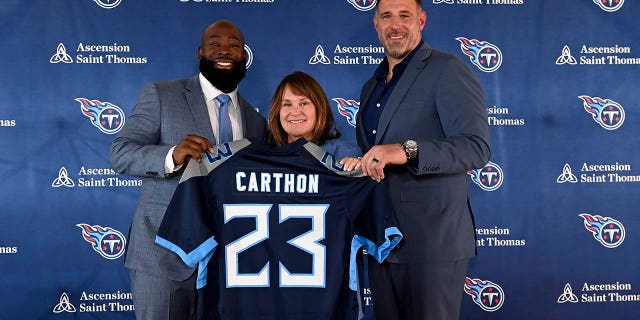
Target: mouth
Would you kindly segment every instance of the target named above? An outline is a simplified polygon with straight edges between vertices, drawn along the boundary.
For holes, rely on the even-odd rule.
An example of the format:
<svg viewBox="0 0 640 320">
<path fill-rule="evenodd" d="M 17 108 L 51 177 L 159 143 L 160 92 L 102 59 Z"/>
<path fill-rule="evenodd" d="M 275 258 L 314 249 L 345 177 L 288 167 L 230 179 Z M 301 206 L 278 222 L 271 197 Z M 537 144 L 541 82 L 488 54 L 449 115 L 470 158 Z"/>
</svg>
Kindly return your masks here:
<svg viewBox="0 0 640 320">
<path fill-rule="evenodd" d="M 391 34 L 387 36 L 388 39 L 398 41 L 396 40 L 401 40 L 405 38 L 405 35 Z"/>
<path fill-rule="evenodd" d="M 216 68 L 221 69 L 232 69 L 234 64 L 233 60 L 225 59 L 219 59 L 214 62 Z"/>
<path fill-rule="evenodd" d="M 289 123 L 294 124 L 300 124 L 306 122 L 306 120 L 288 120 Z"/>
</svg>

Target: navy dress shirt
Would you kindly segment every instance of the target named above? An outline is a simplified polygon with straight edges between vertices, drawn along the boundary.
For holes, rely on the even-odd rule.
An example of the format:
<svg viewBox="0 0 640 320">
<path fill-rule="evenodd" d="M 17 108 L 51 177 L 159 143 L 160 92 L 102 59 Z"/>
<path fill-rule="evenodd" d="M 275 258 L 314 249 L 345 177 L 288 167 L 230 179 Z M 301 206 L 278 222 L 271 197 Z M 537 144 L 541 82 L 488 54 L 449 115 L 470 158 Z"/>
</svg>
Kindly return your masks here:
<svg viewBox="0 0 640 320">
<path fill-rule="evenodd" d="M 364 131 L 365 130 L 368 143 L 371 147 L 374 145 L 377 132 L 378 123 L 382 112 L 390 96 L 415 52 L 422 45 L 423 41 L 399 63 L 393 69 L 393 75 L 390 82 L 386 84 L 386 75 L 388 74 L 389 66 L 386 56 L 374 73 L 376 80 L 376 86 L 363 110 L 362 118 Z"/>
</svg>

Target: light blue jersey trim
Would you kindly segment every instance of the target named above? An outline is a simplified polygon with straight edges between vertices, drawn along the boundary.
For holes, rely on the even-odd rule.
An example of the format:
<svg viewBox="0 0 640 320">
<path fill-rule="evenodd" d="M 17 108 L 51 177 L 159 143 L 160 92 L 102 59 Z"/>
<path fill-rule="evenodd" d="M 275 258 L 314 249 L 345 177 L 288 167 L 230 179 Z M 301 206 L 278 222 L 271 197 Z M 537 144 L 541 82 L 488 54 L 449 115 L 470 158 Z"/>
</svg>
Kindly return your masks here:
<svg viewBox="0 0 640 320">
<path fill-rule="evenodd" d="M 382 263 L 388 256 L 390 252 L 401 240 L 403 236 L 401 232 L 395 227 L 392 227 L 385 229 L 385 242 L 378 247 L 369 239 L 356 235 L 352 238 L 349 267 L 349 286 L 351 290 L 356 291 L 358 290 L 358 281 L 356 257 L 360 248 L 364 248 L 378 263 Z"/>
<path fill-rule="evenodd" d="M 156 236 L 155 243 L 177 254 L 183 261 L 187 265 L 192 268 L 198 265 L 198 273 L 196 285 L 197 289 L 204 287 L 207 281 L 207 265 L 213 254 L 218 244 L 213 237 L 208 239 L 191 252 L 187 254 L 179 247 L 173 243 L 159 236 Z"/>
<path fill-rule="evenodd" d="M 196 289 L 199 289 L 203 287 L 207 284 L 207 272 L 208 268 L 207 267 L 208 263 L 212 256 L 215 250 L 216 249 L 212 249 L 199 263 L 198 266 L 198 274 L 196 282 Z"/>
</svg>

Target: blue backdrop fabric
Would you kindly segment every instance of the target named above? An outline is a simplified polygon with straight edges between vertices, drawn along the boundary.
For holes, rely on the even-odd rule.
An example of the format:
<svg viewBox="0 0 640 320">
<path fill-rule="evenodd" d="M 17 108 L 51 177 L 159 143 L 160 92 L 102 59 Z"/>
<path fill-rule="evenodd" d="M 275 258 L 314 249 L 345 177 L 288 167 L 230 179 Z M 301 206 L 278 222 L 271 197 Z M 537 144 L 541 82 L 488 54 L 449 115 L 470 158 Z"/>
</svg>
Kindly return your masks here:
<svg viewBox="0 0 640 320">
<path fill-rule="evenodd" d="M 0 225 L 0 319 L 134 319 L 128 275 L 123 262 L 128 230 L 139 193 L 140 179 L 113 173 L 108 160 L 110 143 L 125 122 L 145 82 L 191 77 L 197 73 L 197 51 L 202 31 L 215 20 L 226 18 L 236 23 L 244 33 L 250 58 L 248 72 L 240 87 L 241 94 L 265 116 L 279 79 L 297 69 L 315 76 L 327 92 L 338 127 L 346 139 L 355 140 L 353 116 L 358 109 L 361 85 L 369 78 L 384 55 L 373 26 L 374 0 L 4 0 L 0 6 L 0 175 L 1 220 Z M 423 37 L 432 47 L 458 55 L 475 71 L 484 88 L 491 132 L 492 158 L 484 168 L 468 172 L 477 229 L 478 256 L 471 261 L 462 304 L 462 319 L 636 319 L 640 313 L 639 235 L 640 155 L 636 150 L 640 137 L 640 118 L 634 113 L 640 102 L 638 79 L 640 68 L 640 5 L 637 1 L 579 0 L 554 1 L 512 0 L 422 0 L 428 17 Z M 364 287 L 362 294 L 370 303 L 371 291 Z"/>
</svg>

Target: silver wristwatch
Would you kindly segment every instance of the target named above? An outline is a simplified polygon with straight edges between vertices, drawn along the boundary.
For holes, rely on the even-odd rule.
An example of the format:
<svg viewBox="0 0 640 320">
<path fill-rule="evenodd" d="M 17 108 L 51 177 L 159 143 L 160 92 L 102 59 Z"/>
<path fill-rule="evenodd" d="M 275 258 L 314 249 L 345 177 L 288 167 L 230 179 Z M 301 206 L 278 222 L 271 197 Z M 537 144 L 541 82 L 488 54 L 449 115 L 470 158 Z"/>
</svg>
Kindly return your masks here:
<svg viewBox="0 0 640 320">
<path fill-rule="evenodd" d="M 406 156 L 407 162 L 416 158 L 418 153 L 418 144 L 413 140 L 409 139 L 401 144 L 404 150 Z"/>
</svg>

